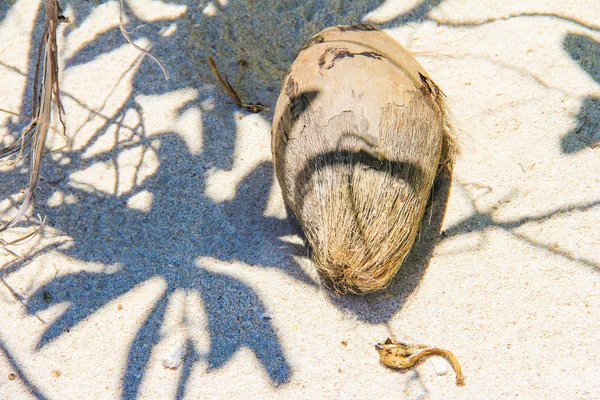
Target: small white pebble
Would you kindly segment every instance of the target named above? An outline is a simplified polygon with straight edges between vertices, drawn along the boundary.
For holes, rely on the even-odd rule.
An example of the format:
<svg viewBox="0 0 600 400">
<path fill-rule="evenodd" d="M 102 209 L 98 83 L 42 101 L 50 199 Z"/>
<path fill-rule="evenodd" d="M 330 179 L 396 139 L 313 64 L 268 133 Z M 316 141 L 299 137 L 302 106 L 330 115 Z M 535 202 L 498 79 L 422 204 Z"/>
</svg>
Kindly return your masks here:
<svg viewBox="0 0 600 400">
<path fill-rule="evenodd" d="M 430 361 L 437 375 L 446 375 L 449 371 L 449 364 L 444 358 L 438 357 L 433 357 L 428 361 Z"/>
<path fill-rule="evenodd" d="M 214 2 L 209 2 L 203 10 L 202 13 L 205 15 L 212 17 L 216 16 L 216 15 L 218 11 L 217 7 L 212 3 Z"/>
<path fill-rule="evenodd" d="M 186 346 L 185 342 L 177 344 L 173 346 L 164 353 L 162 354 L 160 358 L 164 367 L 171 369 L 177 369 L 182 362 L 185 357 L 186 353 Z"/>
</svg>

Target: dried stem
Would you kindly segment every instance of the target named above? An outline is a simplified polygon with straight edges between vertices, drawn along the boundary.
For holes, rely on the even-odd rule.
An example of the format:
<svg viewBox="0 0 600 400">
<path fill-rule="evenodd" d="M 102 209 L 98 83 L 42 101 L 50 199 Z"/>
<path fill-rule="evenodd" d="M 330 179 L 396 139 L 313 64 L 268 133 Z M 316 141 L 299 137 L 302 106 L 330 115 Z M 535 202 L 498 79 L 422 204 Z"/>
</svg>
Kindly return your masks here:
<svg viewBox="0 0 600 400">
<path fill-rule="evenodd" d="M 120 22 L 119 26 L 122 34 L 129 44 L 145 55 L 149 56 L 153 60 L 158 64 L 162 71 L 164 75 L 166 80 L 170 80 L 170 75 L 160 60 L 153 55 L 147 50 L 141 47 L 134 43 L 129 34 L 125 28 L 125 23 L 124 21 L 125 17 L 124 4 L 123 0 L 120 0 L 120 16 L 119 14 Z"/>
<path fill-rule="evenodd" d="M 40 41 L 34 79 L 33 98 L 32 102 L 34 116 L 31 123 L 23 130 L 21 138 L 18 142 L 0 151 L 0 158 L 10 156 L 18 150 L 20 158 L 25 146 L 32 141 L 32 153 L 29 182 L 23 202 L 12 219 L 4 225 L 0 226 L 0 233 L 14 226 L 21 221 L 34 202 L 34 198 L 40 177 L 45 144 L 51 121 L 52 99 L 57 104 L 59 118 L 64 131 L 65 127 L 62 117 L 64 110 L 60 98 L 60 91 L 58 77 L 58 69 L 56 31 L 58 24 L 63 21 L 69 21 L 61 13 L 57 0 L 46 0 L 46 15 L 44 32 Z M 41 225 L 36 231 L 16 240 L 9 242 L 0 239 L 0 244 L 4 249 L 8 245 L 21 243 L 39 233 L 43 224 L 41 219 Z"/>
<path fill-rule="evenodd" d="M 233 99 L 236 104 L 241 107 L 250 112 L 257 113 L 266 109 L 266 107 L 259 103 L 244 103 L 238 95 L 236 90 L 232 87 L 227 78 L 228 77 L 223 78 L 220 73 L 213 58 L 209 55 L 208 60 L 210 67 L 218 82 L 225 91 L 228 96 Z"/>
<path fill-rule="evenodd" d="M 456 384 L 460 386 L 465 384 L 465 378 L 458 360 L 451 351 L 439 348 L 433 347 L 428 347 L 423 349 L 411 358 L 416 362 L 423 358 L 431 356 L 439 356 L 444 358 L 449 361 L 456 374 Z"/>
<path fill-rule="evenodd" d="M 12 111 L 1 108 L 0 107 L 0 112 L 8 113 L 8 114 L 22 118 L 29 119 L 31 120 L 32 118 L 31 116 L 27 116 L 19 113 L 13 112 Z"/>
<path fill-rule="evenodd" d="M 225 91 L 227 95 L 233 99 L 238 106 L 241 106 L 243 103 L 235 90 L 231 85 L 227 79 L 222 77 L 219 71 L 213 58 L 209 55 L 208 61 L 212 71 L 216 78 L 219 83 Z"/>
</svg>

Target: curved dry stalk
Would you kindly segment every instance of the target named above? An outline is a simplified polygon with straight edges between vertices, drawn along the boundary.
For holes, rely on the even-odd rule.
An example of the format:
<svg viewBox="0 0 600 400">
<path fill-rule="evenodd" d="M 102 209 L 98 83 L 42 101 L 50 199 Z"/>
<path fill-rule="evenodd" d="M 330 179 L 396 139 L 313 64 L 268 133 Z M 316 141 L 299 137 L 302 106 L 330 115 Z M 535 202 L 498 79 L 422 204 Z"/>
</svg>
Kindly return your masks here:
<svg viewBox="0 0 600 400">
<path fill-rule="evenodd" d="M 46 216 L 43 217 L 38 213 L 39 226 L 33 231 L 25 235 L 11 241 L 6 241 L 0 238 L 0 245 L 3 246 L 6 251 L 13 255 L 19 257 L 9 249 L 4 246 L 7 246 L 23 244 L 32 239 L 40 233 L 46 221 Z"/>
<path fill-rule="evenodd" d="M 228 96 L 240 107 L 244 108 L 245 110 L 253 113 L 257 113 L 266 109 L 266 107 L 259 103 L 244 103 L 239 96 L 237 92 L 228 81 L 227 77 L 223 78 L 220 73 L 213 58 L 209 55 L 208 60 L 210 67 L 218 82 L 225 91 Z"/>
<path fill-rule="evenodd" d="M 170 80 L 170 75 L 164 66 L 159 59 L 152 54 L 147 50 L 141 47 L 134 43 L 125 27 L 124 17 L 125 13 L 124 8 L 124 4 L 123 0 L 120 0 L 120 13 L 119 18 L 120 20 L 119 27 L 122 34 L 129 44 L 139 51 L 145 55 L 149 56 L 150 58 L 156 62 L 161 69 L 164 75 L 166 80 Z"/>
<path fill-rule="evenodd" d="M 412 359 L 413 364 L 426 357 L 433 356 L 439 356 L 444 358 L 449 361 L 456 374 L 456 385 L 464 385 L 465 381 L 465 378 L 458 360 L 451 351 L 435 347 L 428 347 L 423 349 L 413 356 Z"/>
</svg>

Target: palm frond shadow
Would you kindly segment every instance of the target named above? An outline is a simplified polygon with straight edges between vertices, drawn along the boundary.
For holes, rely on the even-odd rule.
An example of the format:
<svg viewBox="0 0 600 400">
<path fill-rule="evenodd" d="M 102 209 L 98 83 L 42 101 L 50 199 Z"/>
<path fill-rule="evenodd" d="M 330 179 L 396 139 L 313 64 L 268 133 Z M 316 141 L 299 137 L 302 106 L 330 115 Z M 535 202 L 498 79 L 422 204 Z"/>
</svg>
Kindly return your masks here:
<svg viewBox="0 0 600 400">
<path fill-rule="evenodd" d="M 596 271 L 600 272 L 600 264 L 592 260 L 575 255 L 567 251 L 524 234 L 517 231 L 517 229 L 531 223 L 540 222 L 567 215 L 573 212 L 580 211 L 587 211 L 600 207 L 600 199 L 583 203 L 565 205 L 554 210 L 540 215 L 531 215 L 506 221 L 502 221 L 494 215 L 494 210 L 492 209 L 485 211 L 479 209 L 476 205 L 476 198 L 468 194 L 471 203 L 475 211 L 469 216 L 465 218 L 444 230 L 442 235 L 444 240 L 449 240 L 457 236 L 469 234 L 475 232 L 480 232 L 485 235 L 488 230 L 495 229 L 500 229 L 535 248 L 540 249 L 577 263 Z M 457 183 L 464 188 L 464 183 Z M 460 251 L 468 251 L 468 249 L 463 249 Z"/>
<path fill-rule="evenodd" d="M 18 361 L 12 356 L 7 347 L 1 339 L 0 342 L 0 356 L 4 356 L 8 361 L 10 365 L 14 372 L 21 381 L 22 383 L 27 389 L 32 396 L 39 400 L 47 400 L 48 398 L 35 384 L 29 380 L 24 372 L 20 366 Z"/>
<path fill-rule="evenodd" d="M 238 261 L 267 268 L 279 268 L 294 278 L 307 284 L 315 284 L 301 270 L 294 267 L 289 259 L 291 255 L 303 253 L 303 249 L 276 239 L 290 233 L 288 222 L 262 217 L 264 201 L 273 182 L 273 173 L 269 163 L 260 165 L 239 185 L 237 198 L 218 206 L 202 195 L 203 181 L 202 157 L 189 156 L 183 143 L 174 136 L 165 135 L 162 148 L 174 158 L 160 153 L 161 166 L 154 176 L 138 188 L 155 194 L 152 209 L 149 213 L 124 208 L 125 199 L 70 189 L 84 202 L 47 211 L 55 229 L 72 233 L 74 246 L 61 253 L 85 262 L 117 263 L 123 267 L 115 273 L 101 273 L 83 272 L 59 277 L 40 288 L 28 299 L 27 312 L 34 314 L 55 304 L 67 302 L 71 305 L 43 334 L 37 347 L 43 347 L 114 300 L 151 278 L 160 277 L 167 282 L 167 289 L 138 333 L 131 347 L 125 382 L 125 397 L 136 394 L 152 347 L 147 344 L 156 344 L 168 299 L 176 290 L 195 291 L 201 295 L 208 318 L 207 329 L 211 338 L 211 347 L 208 359 L 209 370 L 220 368 L 243 346 L 253 350 L 275 384 L 281 384 L 289 380 L 291 372 L 270 321 L 259 316 L 266 308 L 253 288 L 228 275 L 207 271 L 194 260 L 199 256 L 206 256 L 225 261 Z M 260 248 L 272 249 L 279 248 L 278 257 L 267 260 L 260 255 Z M 221 229 L 223 225 L 232 226 L 236 234 Z M 76 164 L 77 169 L 95 160 L 86 160 Z M 50 293 L 52 300 L 48 302 L 43 293 Z M 90 197 L 97 197 L 98 202 L 89 203 Z M 80 226 L 76 233 L 69 227 Z M 191 255 L 189 249 L 198 249 Z"/>
<path fill-rule="evenodd" d="M 561 139 L 561 148 L 564 153 L 569 154 L 576 153 L 586 148 L 600 146 L 600 97 L 594 96 L 589 96 L 583 99 L 577 119 L 578 122 L 574 129 L 564 135 Z M 564 39 L 563 44 L 565 49 L 571 58 L 578 63 L 583 70 L 600 85 L 600 42 L 587 35 L 569 33 Z"/>
</svg>

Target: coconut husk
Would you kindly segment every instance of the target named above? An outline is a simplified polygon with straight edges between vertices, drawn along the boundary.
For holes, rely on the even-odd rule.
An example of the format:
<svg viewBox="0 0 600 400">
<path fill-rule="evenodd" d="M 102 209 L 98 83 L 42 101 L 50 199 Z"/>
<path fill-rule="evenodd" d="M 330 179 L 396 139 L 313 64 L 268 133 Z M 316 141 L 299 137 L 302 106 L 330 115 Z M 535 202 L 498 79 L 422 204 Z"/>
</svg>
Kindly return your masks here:
<svg viewBox="0 0 600 400">
<path fill-rule="evenodd" d="M 313 260 L 322 276 L 339 292 L 364 293 L 384 288 L 396 273 L 415 242 L 435 178 L 441 168 L 451 169 L 454 148 L 449 115 L 442 92 L 412 55 L 386 33 L 367 25 L 349 27 L 334 27 L 317 34 L 302 48 L 286 77 L 275 110 L 272 138 L 272 149 L 277 177 L 285 200 L 300 222 L 312 249 Z"/>
</svg>

